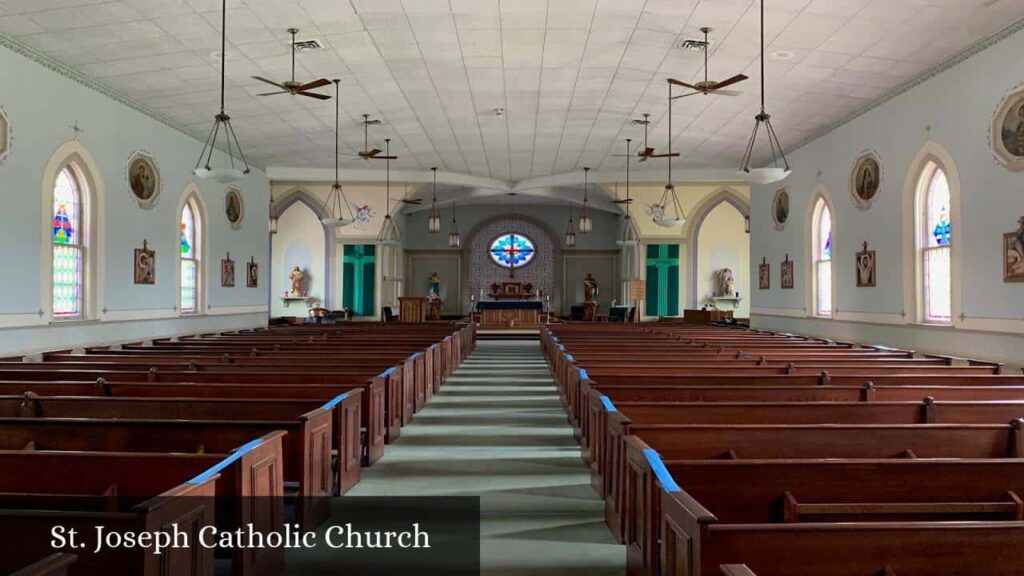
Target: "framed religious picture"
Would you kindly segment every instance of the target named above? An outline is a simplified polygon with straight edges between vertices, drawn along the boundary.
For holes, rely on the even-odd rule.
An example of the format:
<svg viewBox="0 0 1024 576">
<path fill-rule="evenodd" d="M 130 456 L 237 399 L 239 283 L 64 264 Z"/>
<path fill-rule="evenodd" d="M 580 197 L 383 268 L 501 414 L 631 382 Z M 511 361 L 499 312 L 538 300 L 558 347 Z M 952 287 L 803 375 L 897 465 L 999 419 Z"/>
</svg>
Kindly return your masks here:
<svg viewBox="0 0 1024 576">
<path fill-rule="evenodd" d="M 762 262 L 759 266 L 759 289 L 765 290 L 770 289 L 770 266 L 767 262 L 766 257 L 764 257 Z"/>
<path fill-rule="evenodd" d="M 148 248 L 148 241 L 144 239 L 143 247 L 134 249 L 134 283 L 137 284 L 151 285 L 155 284 L 155 252 Z"/>
<path fill-rule="evenodd" d="M 853 203 L 859 208 L 865 210 L 871 207 L 879 193 L 882 174 L 882 168 L 877 155 L 872 151 L 865 151 L 855 161 L 851 173 L 850 190 Z"/>
<path fill-rule="evenodd" d="M 225 215 L 232 229 L 237 230 L 241 228 L 244 215 L 244 204 L 239 190 L 233 186 L 226 189 L 225 197 Z"/>
<path fill-rule="evenodd" d="M 1004 282 L 1024 282 L 1024 216 L 1019 220 L 1020 226 L 1016 231 L 1004 234 Z"/>
<path fill-rule="evenodd" d="M 13 138 L 10 120 L 4 108 L 0 105 L 0 164 L 9 155 Z"/>
<path fill-rule="evenodd" d="M 862 251 L 856 253 L 856 287 L 872 287 L 876 286 L 876 251 L 868 249 L 868 242 L 864 241 Z"/>
<path fill-rule="evenodd" d="M 143 151 L 137 151 L 129 157 L 126 169 L 127 186 L 133 198 L 141 209 L 152 209 L 158 201 L 161 190 L 161 176 L 156 162 L 152 156 Z"/>
<path fill-rule="evenodd" d="M 787 188 L 781 188 L 776 193 L 773 199 L 771 208 L 773 221 L 777 230 L 784 229 L 789 217 L 790 207 L 790 200 Z"/>
<path fill-rule="evenodd" d="M 226 253 L 226 258 L 221 260 L 221 287 L 235 287 L 235 261 L 230 257 L 230 253 Z"/>
<path fill-rule="evenodd" d="M 781 282 L 780 284 L 782 289 L 794 289 L 794 271 L 793 262 L 789 257 L 788 252 L 785 256 L 785 260 L 781 264 Z"/>
<path fill-rule="evenodd" d="M 992 120 L 990 135 L 990 144 L 992 152 L 999 162 L 1012 171 L 1019 171 L 1024 170 L 1024 84 L 1013 90 L 1005 97 L 996 110 Z"/>
<path fill-rule="evenodd" d="M 251 261 L 247 263 L 247 271 L 246 286 L 249 288 L 254 288 L 258 287 L 258 265 L 252 256 Z"/>
</svg>

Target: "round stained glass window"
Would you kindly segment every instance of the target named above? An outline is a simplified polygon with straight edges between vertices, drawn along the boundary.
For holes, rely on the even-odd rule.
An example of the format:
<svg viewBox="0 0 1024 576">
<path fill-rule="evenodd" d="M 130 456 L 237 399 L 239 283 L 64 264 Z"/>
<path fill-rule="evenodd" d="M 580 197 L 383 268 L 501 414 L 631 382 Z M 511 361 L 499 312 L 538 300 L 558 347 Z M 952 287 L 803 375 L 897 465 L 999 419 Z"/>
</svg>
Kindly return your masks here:
<svg viewBox="0 0 1024 576">
<path fill-rule="evenodd" d="M 493 262 L 499 266 L 506 268 L 518 268 L 530 263 L 536 254 L 533 241 L 523 235 L 515 233 L 508 233 L 500 236 L 492 241 L 489 252 Z"/>
</svg>

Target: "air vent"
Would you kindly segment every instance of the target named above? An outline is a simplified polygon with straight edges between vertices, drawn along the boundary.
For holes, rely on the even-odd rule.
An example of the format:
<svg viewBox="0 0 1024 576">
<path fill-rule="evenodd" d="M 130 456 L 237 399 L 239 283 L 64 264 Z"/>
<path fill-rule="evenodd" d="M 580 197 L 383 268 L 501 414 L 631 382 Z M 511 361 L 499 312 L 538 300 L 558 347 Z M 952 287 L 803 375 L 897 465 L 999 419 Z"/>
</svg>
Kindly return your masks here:
<svg viewBox="0 0 1024 576">
<path fill-rule="evenodd" d="M 300 53 L 319 50 L 323 49 L 323 45 L 319 40 L 313 39 L 296 41 L 294 45 L 295 50 Z"/>
<path fill-rule="evenodd" d="M 706 49 L 709 43 L 703 40 L 693 39 L 685 39 L 677 47 L 686 51 L 699 52 L 704 52 Z"/>
</svg>

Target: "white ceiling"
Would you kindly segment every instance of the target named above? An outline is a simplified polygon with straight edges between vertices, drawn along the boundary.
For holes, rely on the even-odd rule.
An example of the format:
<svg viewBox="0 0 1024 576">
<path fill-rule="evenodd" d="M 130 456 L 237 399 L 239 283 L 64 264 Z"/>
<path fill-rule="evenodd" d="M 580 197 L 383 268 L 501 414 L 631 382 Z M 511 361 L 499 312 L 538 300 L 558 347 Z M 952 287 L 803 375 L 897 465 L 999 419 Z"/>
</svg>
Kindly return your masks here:
<svg viewBox="0 0 1024 576">
<path fill-rule="evenodd" d="M 332 164 L 334 102 L 286 96 L 255 97 L 268 87 L 250 78 L 253 74 L 284 80 L 289 74 L 288 26 L 300 27 L 299 39 L 318 38 L 327 49 L 298 55 L 298 79 L 341 78 L 342 138 L 348 152 L 363 148 L 358 116 L 365 111 L 385 121 L 370 134 L 378 146 L 389 136 L 401 170 L 439 166 L 444 170 L 512 181 L 576 170 L 585 165 L 606 170 L 620 169 L 625 136 L 642 139 L 642 132 L 628 121 L 646 111 L 652 114 L 651 144 L 664 149 L 667 135 L 666 76 L 692 80 L 702 76 L 702 55 L 673 47 L 684 38 L 697 37 L 701 26 L 713 26 L 711 78 L 722 79 L 740 71 L 750 76 L 739 97 L 699 96 L 677 101 L 673 116 L 674 150 L 684 153 L 680 167 L 732 167 L 738 164 L 750 132 L 757 104 L 758 4 L 753 0 L 228 0 L 228 110 L 249 159 L 262 166 L 326 167 Z M 1024 0 L 767 0 L 768 53 L 790 52 L 792 59 L 768 58 L 768 108 L 784 146 L 791 146 L 975 42 L 1024 16 Z M 220 0 L 0 0 L 0 32 L 25 44 L 138 101 L 204 140 L 217 107 Z M 507 108 L 503 119 L 490 114 L 495 107 Z M 355 159 L 347 166 L 364 167 L 366 163 Z"/>
</svg>

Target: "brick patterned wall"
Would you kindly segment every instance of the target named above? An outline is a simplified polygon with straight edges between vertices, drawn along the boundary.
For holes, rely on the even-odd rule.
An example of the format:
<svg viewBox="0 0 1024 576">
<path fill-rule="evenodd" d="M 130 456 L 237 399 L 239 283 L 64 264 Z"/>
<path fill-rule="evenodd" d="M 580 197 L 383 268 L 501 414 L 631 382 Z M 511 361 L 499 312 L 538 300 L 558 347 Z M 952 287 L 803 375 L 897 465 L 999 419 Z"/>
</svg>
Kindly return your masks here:
<svg viewBox="0 0 1024 576">
<path fill-rule="evenodd" d="M 559 266 L 560 250 L 547 229 L 539 224 L 524 218 L 508 217 L 482 224 L 469 241 L 469 245 L 465 248 L 468 265 L 468 290 L 464 293 L 465 304 L 468 310 L 469 294 L 474 294 L 479 300 L 481 288 L 485 295 L 490 291 L 489 284 L 513 281 L 533 284 L 534 290 L 541 289 L 545 295 L 550 294 L 552 305 L 560 301 L 560 294 L 555 293 L 556 279 L 556 272 Z M 498 267 L 490 257 L 489 252 L 490 243 L 497 237 L 510 232 L 524 235 L 534 243 L 536 254 L 532 261 L 524 267 L 515 269 L 515 278 L 510 280 L 508 268 Z"/>
</svg>

